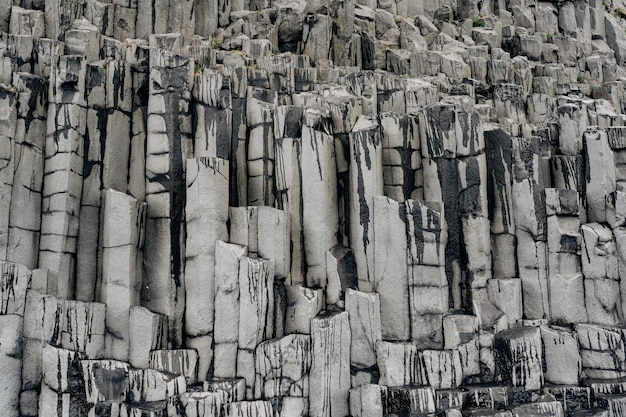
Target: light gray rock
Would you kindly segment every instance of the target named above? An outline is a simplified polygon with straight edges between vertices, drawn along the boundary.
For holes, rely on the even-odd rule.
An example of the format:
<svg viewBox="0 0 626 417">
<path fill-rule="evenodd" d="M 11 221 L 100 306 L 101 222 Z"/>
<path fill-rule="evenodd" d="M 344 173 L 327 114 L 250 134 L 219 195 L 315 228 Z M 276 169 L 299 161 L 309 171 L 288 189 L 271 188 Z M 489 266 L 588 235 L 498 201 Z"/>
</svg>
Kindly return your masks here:
<svg viewBox="0 0 626 417">
<path fill-rule="evenodd" d="M 169 373 L 184 376 L 186 383 L 192 385 L 196 383 L 198 378 L 198 364 L 199 360 L 197 351 L 190 349 L 178 349 L 174 350 L 153 350 L 150 354 L 150 368 Z"/>
<path fill-rule="evenodd" d="M 411 327 L 409 309 L 409 292 L 407 272 L 407 247 L 406 240 L 401 237 L 406 234 L 406 223 L 402 216 L 405 212 L 405 206 L 390 198 L 381 196 L 374 196 L 373 230 L 376 241 L 374 247 L 375 289 L 379 296 L 380 302 L 380 315 L 382 335 L 385 339 L 403 341 L 409 341 Z"/>
<path fill-rule="evenodd" d="M 351 368 L 359 368 L 366 369 L 376 365 L 376 345 L 382 338 L 379 295 L 376 293 L 369 293 L 348 289 L 345 298 L 345 309 L 349 313 L 349 317 L 351 336 Z"/>
<path fill-rule="evenodd" d="M 216 241 L 228 241 L 227 221 L 228 217 L 228 202 L 220 196 L 228 195 L 228 162 L 218 158 L 198 158 L 187 160 L 187 189 L 185 206 L 187 231 L 186 236 L 185 291 L 186 297 L 185 320 L 186 345 L 197 350 L 199 357 L 198 375 L 202 380 L 206 376 L 213 359 L 212 344 L 213 340 L 214 306 L 216 284 L 215 275 L 215 265 Z"/>
<path fill-rule="evenodd" d="M 58 273 L 58 295 L 63 298 L 72 298 L 74 291 L 75 276 L 74 272 L 78 235 L 80 212 L 80 199 L 82 192 L 84 142 L 83 137 L 86 127 L 86 103 L 82 92 L 84 88 L 86 63 L 84 57 L 72 56 L 63 56 L 53 62 L 51 74 L 46 136 L 41 231 L 38 267 L 49 269 Z"/>
<path fill-rule="evenodd" d="M 387 411 L 387 387 L 382 385 L 370 384 L 366 384 L 350 389 L 350 415 L 357 417 L 382 417 L 386 415 Z"/>
<path fill-rule="evenodd" d="M 241 258 L 246 255 L 246 247 L 218 241 L 216 247 L 215 283 L 216 287 L 214 334 L 214 377 L 236 377 L 237 349 L 239 337 L 238 331 L 232 330 L 239 328 L 240 309 L 239 300 L 239 284 L 240 262 Z"/>
<path fill-rule="evenodd" d="M 273 408 L 271 402 L 258 400 L 256 401 L 243 401 L 230 403 L 226 408 L 226 417 L 252 417 L 256 416 L 263 417 L 268 417 L 273 416 Z"/>
<path fill-rule="evenodd" d="M 420 385 L 428 381 L 422 374 L 420 359 L 419 359 L 417 347 L 414 343 L 406 343 L 381 341 L 376 344 L 377 363 L 380 373 L 380 385 L 391 387 L 399 387 L 407 385 Z"/>
<path fill-rule="evenodd" d="M 152 369 L 129 369 L 128 376 L 129 381 L 128 394 L 128 398 L 129 402 L 137 404 L 147 403 L 159 401 L 164 401 L 173 396 L 176 396 L 186 391 L 187 387 L 184 375 L 176 375 Z"/>
<path fill-rule="evenodd" d="M 421 363 L 421 367 L 428 383 L 432 387 L 436 389 L 456 388 L 463 382 L 463 374 L 460 356 L 458 350 L 423 350 L 419 355 Z"/>
<path fill-rule="evenodd" d="M 584 155 L 585 159 L 585 163 L 589 168 L 589 174 L 586 178 L 586 197 L 587 217 L 589 222 L 604 222 L 607 218 L 606 195 L 610 194 L 615 191 L 615 166 L 613 160 L 613 154 L 608 146 L 607 137 L 603 130 L 595 128 L 591 128 L 584 132 L 585 150 Z"/>
<path fill-rule="evenodd" d="M 22 264 L 31 269 L 37 267 L 41 220 L 41 208 L 44 165 L 44 150 L 46 126 L 46 112 L 48 92 L 43 78 L 27 73 L 14 73 L 13 78 L 13 84 L 17 89 L 17 116 L 15 128 L 15 145 L 12 160 L 14 171 L 12 192 L 10 199 L 9 217 L 6 258 Z M 10 118 L 11 112 L 5 114 Z"/>
<path fill-rule="evenodd" d="M 107 357 L 125 361 L 129 360 L 129 341 L 130 309 L 139 304 L 142 278 L 142 255 L 144 236 L 145 211 L 146 207 L 130 196 L 113 190 L 109 189 L 103 192 L 102 217 L 102 231 L 100 252 L 101 260 L 101 278 L 98 299 L 107 305 L 106 318 L 107 333 L 105 340 L 105 345 Z"/>
<path fill-rule="evenodd" d="M 263 342 L 257 346 L 255 362 L 256 375 L 255 390 L 255 398 L 262 398 L 299 397 L 306 398 L 309 394 L 309 375 L 311 364 L 311 340 L 309 335 L 291 334 L 280 339 L 276 339 Z M 283 412 L 286 411 L 283 404 Z"/>
<path fill-rule="evenodd" d="M 544 376 L 546 382 L 554 384 L 569 385 L 578 385 L 582 370 L 580 358 L 577 334 L 566 330 L 553 327 L 541 326 L 541 335 L 544 348 L 545 371 Z"/>
<path fill-rule="evenodd" d="M 23 325 L 23 318 L 14 314 L 0 316 L 0 365 L 3 371 L 3 377 L 0 383 L 0 400 L 4 406 L 4 412 L 7 416 L 14 417 L 20 416 L 20 390 L 21 390 L 23 349 L 22 347 Z"/>
<path fill-rule="evenodd" d="M 309 334 L 311 333 L 310 321 L 318 315 L 324 308 L 324 293 L 322 289 L 315 289 L 294 285 L 295 286 L 287 285 L 286 290 L 287 303 L 285 323 L 285 333 L 288 334 L 294 333 Z"/>
<path fill-rule="evenodd" d="M 358 119 L 353 131 L 350 135 L 350 182 L 350 194 L 356 197 L 350 199 L 350 239 L 356 262 L 359 287 L 360 291 L 372 291 L 374 287 L 374 252 L 373 229 L 373 202 L 374 196 L 383 194 L 382 144 L 379 132 L 379 126 L 370 118 L 363 117 Z"/>
<path fill-rule="evenodd" d="M 309 376 L 310 387 L 309 392 L 310 407 L 309 414 L 313 417 L 348 416 L 350 412 L 349 406 L 350 374 L 350 343 L 351 339 L 348 313 L 342 312 L 340 313 L 324 313 L 311 321 L 311 368 Z"/>
<path fill-rule="evenodd" d="M 243 256 L 240 261 L 239 272 L 239 322 L 238 329 L 237 376 L 246 378 L 247 398 L 252 398 L 255 380 L 254 367 L 254 350 L 258 344 L 267 339 L 272 338 L 273 333 L 274 309 L 274 293 L 273 289 L 274 277 L 274 261 L 260 258 L 254 259 Z M 232 332 L 232 328 L 228 331 Z"/>
<path fill-rule="evenodd" d="M 157 313 L 154 313 L 143 307 L 137 306 L 131 308 L 129 314 L 129 362 L 133 367 L 144 369 L 150 366 L 151 351 L 161 349 L 167 348 L 168 322 L 165 316 Z"/>
</svg>

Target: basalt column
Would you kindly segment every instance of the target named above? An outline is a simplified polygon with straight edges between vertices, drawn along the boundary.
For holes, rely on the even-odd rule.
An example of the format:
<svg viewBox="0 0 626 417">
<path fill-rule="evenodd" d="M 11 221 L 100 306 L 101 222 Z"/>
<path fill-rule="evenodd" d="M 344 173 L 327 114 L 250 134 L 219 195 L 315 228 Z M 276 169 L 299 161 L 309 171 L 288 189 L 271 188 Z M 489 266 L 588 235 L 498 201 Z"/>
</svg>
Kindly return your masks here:
<svg viewBox="0 0 626 417">
<path fill-rule="evenodd" d="M 278 106 L 275 115 L 275 138 L 274 142 L 275 156 L 275 206 L 279 209 L 284 211 L 286 216 L 290 218 L 291 248 L 291 270 L 287 277 L 287 284 L 304 284 L 306 275 L 306 268 L 304 246 L 302 194 L 302 152 L 301 145 L 302 127 L 300 123 L 302 119 L 302 108 L 293 106 Z M 276 119 L 282 120 L 281 124 Z"/>
<path fill-rule="evenodd" d="M 573 190 L 546 188 L 547 240 L 549 280 L 549 294 L 550 310 L 552 319 L 571 323 L 588 321 L 587 310 L 580 308 L 585 302 L 585 292 L 581 264 L 581 246 L 582 240 L 579 217 L 579 200 L 578 193 Z"/>
<path fill-rule="evenodd" d="M 539 145 L 539 137 L 513 139 L 514 175 L 512 191 L 513 196 L 517 243 L 517 256 L 519 268 L 519 275 L 522 281 L 524 317 L 531 319 L 549 318 L 547 266 L 546 229 L 546 210 L 543 174 L 541 167 L 541 151 Z"/>
<path fill-rule="evenodd" d="M 76 257 L 83 175 L 84 137 L 86 130 L 86 104 L 84 96 L 86 66 L 84 57 L 74 56 L 62 56 L 55 61 L 51 72 L 45 153 L 41 234 L 39 252 L 39 267 L 58 272 L 58 296 L 62 298 L 73 298 L 74 292 Z"/>
<path fill-rule="evenodd" d="M 248 176 L 247 199 L 248 205 L 253 206 L 265 205 L 273 207 L 274 201 L 274 129 L 275 93 L 271 91 L 250 87 L 248 91 L 247 110 L 248 141 L 247 146 L 247 172 Z"/>
<path fill-rule="evenodd" d="M 87 65 L 87 131 L 85 139 L 85 157 L 83 186 L 80 217 L 80 231 L 78 240 L 76 282 L 76 298 L 83 301 L 92 301 L 96 299 L 97 291 L 93 277 L 102 273 L 97 266 L 102 262 L 98 257 L 98 244 L 100 231 L 101 199 L 102 188 L 112 189 L 125 193 L 128 189 L 128 175 L 131 122 L 130 114 L 132 101 L 131 90 L 130 66 L 123 61 L 100 62 Z"/>
<path fill-rule="evenodd" d="M 194 116 L 194 156 L 199 157 L 215 157 L 228 160 L 230 151 L 231 121 L 232 115 L 231 108 L 231 91 L 229 78 L 218 72 L 207 69 L 197 69 L 194 77 L 193 98 L 195 111 Z"/>
<path fill-rule="evenodd" d="M 142 268 L 146 203 L 139 202 L 132 197 L 118 191 L 108 189 L 102 192 L 102 233 L 99 252 L 101 269 L 101 279 L 97 288 L 97 299 L 107 305 L 106 314 L 106 329 L 105 344 L 106 354 L 108 358 L 125 361 L 129 360 L 130 338 L 130 312 L 132 307 L 139 305 L 142 277 Z"/>
<path fill-rule="evenodd" d="M 485 152 L 485 144 L 483 131 L 478 112 L 457 111 L 456 116 L 456 152 L 458 160 L 459 186 L 460 190 L 459 201 L 459 209 L 463 231 L 464 251 L 467 260 L 466 264 L 467 284 L 463 298 L 468 306 L 473 301 L 481 301 L 487 298 L 486 289 L 488 281 L 492 278 L 492 263 L 490 235 L 490 226 L 488 200 L 487 159 Z"/>
<path fill-rule="evenodd" d="M 385 195 L 399 202 L 409 199 L 419 200 L 423 199 L 423 184 L 421 164 L 420 141 L 417 116 L 403 115 L 395 113 L 382 113 L 380 116 L 381 134 L 383 145 L 383 167 L 384 189 Z"/>
<path fill-rule="evenodd" d="M 142 304 L 151 310 L 166 315 L 169 319 L 170 342 L 174 347 L 181 346 L 182 340 L 185 299 L 184 280 L 184 207 L 186 190 L 184 164 L 191 149 L 189 103 L 193 62 L 184 57 L 153 47 L 150 51 L 150 73 L 146 167 L 146 201 L 148 205 L 146 227 L 144 283 L 142 289 Z"/>
<path fill-rule="evenodd" d="M 443 344 L 443 316 L 448 310 L 448 284 L 445 274 L 445 250 L 447 238 L 443 224 L 442 203 L 422 202 L 409 200 L 405 202 L 406 215 L 407 266 L 408 274 L 410 315 L 411 321 L 411 338 L 419 348 L 432 349 L 441 349 Z"/>
<path fill-rule="evenodd" d="M 17 121 L 15 136 L 15 145 L 13 155 L 15 169 L 9 214 L 9 224 L 7 254 L 7 259 L 17 262 L 31 269 L 37 267 L 41 220 L 41 209 L 44 162 L 44 149 L 46 126 L 46 115 L 48 91 L 44 78 L 25 73 L 15 73 L 13 84 L 18 88 Z"/>
<path fill-rule="evenodd" d="M 326 251 L 337 245 L 338 221 L 337 193 L 335 152 L 335 145 L 333 137 L 305 125 L 302 132 L 301 147 L 301 159 L 302 227 L 304 239 L 304 251 L 307 265 L 306 282 L 308 286 L 325 288 L 327 281 L 326 258 Z"/>
<path fill-rule="evenodd" d="M 374 196 L 383 194 L 382 155 L 382 144 L 379 131 L 379 126 L 370 118 L 363 116 L 357 122 L 354 132 L 350 134 L 350 222 L 350 241 L 356 260 L 358 284 L 361 291 L 372 291 L 374 287 L 374 251 L 373 218 Z"/>
<path fill-rule="evenodd" d="M 216 241 L 228 241 L 228 231 L 226 225 L 228 218 L 228 200 L 224 198 L 228 193 L 228 162 L 218 158 L 198 158 L 187 160 L 187 183 L 186 206 L 187 234 L 186 249 L 185 286 L 186 293 L 185 330 L 187 347 L 197 349 L 199 357 L 198 375 L 201 379 L 205 379 L 213 358 L 213 336 L 215 288 L 215 261 Z"/>
<path fill-rule="evenodd" d="M 0 119 L 0 229 L 0 258 L 7 259 L 8 235 L 10 221 L 9 217 L 10 213 L 11 199 L 15 170 L 15 158 L 13 150 L 15 146 L 15 135 L 17 116 L 18 99 L 17 92 L 3 85 L 0 85 L 0 109 L 2 115 Z"/>
<path fill-rule="evenodd" d="M 444 208 L 443 227 L 449 233 L 445 249 L 445 271 L 448 284 L 450 305 L 460 309 L 464 303 L 461 292 L 462 287 L 461 266 L 461 247 L 462 231 L 459 208 L 459 196 L 461 188 L 458 177 L 459 161 L 455 158 L 457 143 L 456 112 L 453 104 L 441 103 L 425 107 L 419 114 L 419 119 L 423 175 L 424 179 L 424 200 L 443 203 Z"/>
</svg>

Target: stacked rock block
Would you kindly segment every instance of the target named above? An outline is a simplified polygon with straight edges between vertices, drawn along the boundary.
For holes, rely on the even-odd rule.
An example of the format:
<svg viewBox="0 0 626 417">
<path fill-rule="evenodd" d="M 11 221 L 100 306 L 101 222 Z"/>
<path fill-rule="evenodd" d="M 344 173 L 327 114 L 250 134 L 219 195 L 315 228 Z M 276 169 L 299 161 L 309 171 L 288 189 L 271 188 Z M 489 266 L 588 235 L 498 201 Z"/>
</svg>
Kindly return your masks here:
<svg viewBox="0 0 626 417">
<path fill-rule="evenodd" d="M 626 113 L 626 6 L 618 2 L 490 2 L 339 0 L 275 2 L 261 0 L 151 1 L 57 0 L 45 2 L 0 0 L 0 403 L 6 416 L 328 417 L 403 416 L 623 416 L 626 412 Z"/>
</svg>

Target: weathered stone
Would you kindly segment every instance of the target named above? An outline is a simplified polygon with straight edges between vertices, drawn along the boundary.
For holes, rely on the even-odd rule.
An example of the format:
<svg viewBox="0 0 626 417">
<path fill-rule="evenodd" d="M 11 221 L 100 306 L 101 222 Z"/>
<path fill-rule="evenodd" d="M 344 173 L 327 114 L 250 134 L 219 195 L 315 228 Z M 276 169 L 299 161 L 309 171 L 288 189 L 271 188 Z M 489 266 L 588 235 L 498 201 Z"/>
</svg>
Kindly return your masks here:
<svg viewBox="0 0 626 417">
<path fill-rule="evenodd" d="M 101 255 L 101 277 L 98 299 L 107 304 L 106 317 L 107 334 L 105 339 L 106 351 L 108 357 L 120 360 L 129 360 L 129 348 L 130 336 L 129 331 L 130 309 L 139 304 L 142 275 L 142 256 L 144 235 L 145 211 L 145 204 L 140 203 L 130 196 L 109 189 L 103 192 L 102 218 Z"/>
<path fill-rule="evenodd" d="M 547 383 L 566 385 L 568 384 L 575 385 L 579 383 L 582 368 L 580 360 L 577 337 L 575 333 L 566 331 L 562 329 L 542 326 L 541 331 L 544 352 L 545 366 L 544 378 Z"/>
<path fill-rule="evenodd" d="M 259 343 L 272 337 L 273 333 L 274 309 L 274 296 L 273 292 L 274 272 L 274 261 L 265 259 L 254 259 L 243 256 L 240 261 L 239 272 L 239 322 L 237 362 L 237 376 L 246 378 L 248 397 L 252 396 L 255 378 L 254 369 L 254 350 Z"/>
<path fill-rule="evenodd" d="M 215 265 L 216 241 L 228 241 L 228 231 L 226 225 L 228 218 L 228 202 L 221 196 L 228 195 L 228 162 L 217 158 L 198 158 L 187 161 L 186 223 L 188 227 L 186 244 L 185 285 L 186 302 L 185 315 L 185 330 L 187 346 L 196 349 L 199 355 L 198 374 L 201 379 L 205 378 L 213 359 L 212 344 L 213 340 L 214 306 L 216 284 L 215 275 Z"/>
<path fill-rule="evenodd" d="M 312 345 L 311 356 L 311 368 L 309 376 L 310 385 L 309 394 L 310 403 L 309 414 L 313 417 L 348 416 L 350 412 L 349 407 L 350 371 L 350 331 L 348 313 L 327 313 L 319 316 L 311 321 L 311 341 Z"/>
<path fill-rule="evenodd" d="M 543 369 L 543 362 L 541 353 L 542 349 L 542 343 L 539 328 L 527 327 L 522 328 L 513 329 L 498 333 L 496 336 L 494 348 L 499 365 L 499 370 L 504 380 L 510 383 L 515 387 L 523 387 L 527 390 L 540 389 L 543 385 L 544 380 Z"/>
<path fill-rule="evenodd" d="M 376 293 L 366 293 L 349 289 L 346 291 L 345 308 L 349 314 L 351 335 L 351 368 L 368 369 L 376 364 L 376 345 L 382 338 L 379 295 Z"/>
<path fill-rule="evenodd" d="M 379 196 L 374 197 L 373 226 L 376 242 L 374 246 L 375 288 L 380 298 L 380 315 L 382 335 L 385 339 L 403 341 L 409 340 L 411 330 L 409 308 L 409 284 L 407 274 L 407 260 L 406 239 L 401 238 L 406 232 L 406 224 L 403 216 L 406 207 L 390 198 Z"/>
<path fill-rule="evenodd" d="M 195 350 L 187 349 L 178 349 L 176 350 L 153 350 L 150 355 L 150 368 L 169 373 L 184 376 L 187 384 L 192 385 L 196 383 L 198 374 L 198 354 Z"/>
<path fill-rule="evenodd" d="M 7 416 L 14 417 L 20 417 L 20 395 L 22 376 L 22 365 L 23 353 L 22 355 L 23 318 L 17 315 L 12 314 L 0 316 L 0 367 L 2 368 L 3 376 L 0 382 L 0 400 L 4 407 L 4 412 Z"/>
<path fill-rule="evenodd" d="M 287 334 L 296 333 L 311 334 L 310 321 L 315 317 L 323 310 L 324 302 L 323 290 L 319 289 L 313 289 L 300 286 L 291 286 L 286 286 L 287 304 L 285 324 L 285 331 Z"/>
<path fill-rule="evenodd" d="M 372 291 L 374 286 L 374 273 L 373 216 L 373 202 L 374 196 L 383 194 L 382 151 L 382 145 L 377 125 L 370 119 L 360 118 L 350 136 L 350 188 L 351 194 L 355 197 L 350 199 L 350 239 L 356 262 L 359 287 L 360 291 Z"/>
<path fill-rule="evenodd" d="M 256 367 L 255 398 L 296 397 L 309 397 L 309 374 L 311 363 L 311 336 L 305 335 L 291 334 L 280 339 L 263 342 L 256 347 Z"/>
<path fill-rule="evenodd" d="M 398 387 L 406 385 L 420 385 L 426 381 L 421 372 L 420 362 L 416 345 L 412 343 L 398 343 L 381 341 L 376 344 L 377 362 L 380 373 L 380 377 L 379 384 L 391 387 Z"/>
<path fill-rule="evenodd" d="M 77 243 L 80 213 L 80 199 L 82 192 L 84 137 L 86 126 L 86 103 L 82 92 L 84 88 L 86 63 L 84 58 L 76 56 L 64 56 L 53 61 L 51 77 L 46 136 L 42 210 L 41 235 L 39 247 L 39 267 L 49 269 L 58 273 L 58 296 L 65 298 L 72 298 L 74 291 L 75 274 L 74 276 L 76 247 Z"/>
<path fill-rule="evenodd" d="M 136 306 L 130 309 L 129 318 L 129 363 L 136 368 L 148 368 L 150 364 L 151 351 L 166 348 L 167 346 L 168 322 L 164 316 L 150 311 L 143 307 Z"/>
<path fill-rule="evenodd" d="M 128 373 L 129 383 L 128 400 L 133 403 L 138 404 L 147 403 L 166 400 L 170 397 L 178 395 L 186 391 L 186 387 L 185 377 L 181 375 L 176 375 L 152 369 L 144 369 L 138 370 L 130 368 Z"/>
<path fill-rule="evenodd" d="M 388 391 L 386 386 L 373 384 L 364 384 L 350 390 L 350 415 L 356 417 L 384 417 L 387 413 L 387 395 Z"/>
<path fill-rule="evenodd" d="M 145 267 L 145 278 L 141 298 L 147 308 L 167 316 L 169 321 L 170 340 L 174 347 L 182 345 L 184 306 L 184 258 L 185 252 L 183 238 L 184 227 L 185 177 L 185 163 L 191 146 L 189 105 L 193 66 L 189 59 L 158 48 L 151 48 L 146 151 L 146 201 L 148 205 L 147 213 L 144 263 Z M 138 17 L 143 12 L 138 8 Z"/>
</svg>

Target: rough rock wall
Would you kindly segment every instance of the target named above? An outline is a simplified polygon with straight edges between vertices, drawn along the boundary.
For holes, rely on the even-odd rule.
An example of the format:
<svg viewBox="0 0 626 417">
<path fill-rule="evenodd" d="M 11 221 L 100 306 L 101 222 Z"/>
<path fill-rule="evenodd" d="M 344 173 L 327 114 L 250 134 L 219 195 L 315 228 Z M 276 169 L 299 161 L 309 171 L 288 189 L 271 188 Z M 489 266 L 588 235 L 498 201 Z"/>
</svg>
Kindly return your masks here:
<svg viewBox="0 0 626 417">
<path fill-rule="evenodd" d="M 244 0 L 51 0 L 0 0 L 0 401 L 3 416 L 298 417 L 469 416 L 626 416 L 626 9 L 621 2 L 582 1 Z"/>
</svg>

